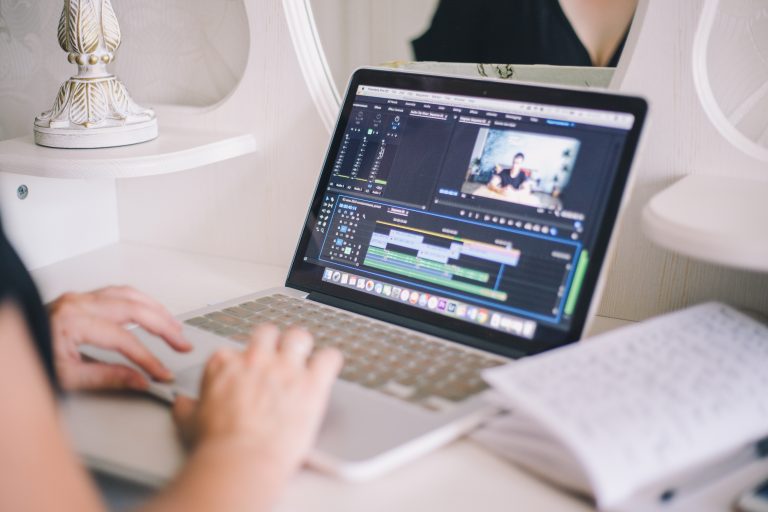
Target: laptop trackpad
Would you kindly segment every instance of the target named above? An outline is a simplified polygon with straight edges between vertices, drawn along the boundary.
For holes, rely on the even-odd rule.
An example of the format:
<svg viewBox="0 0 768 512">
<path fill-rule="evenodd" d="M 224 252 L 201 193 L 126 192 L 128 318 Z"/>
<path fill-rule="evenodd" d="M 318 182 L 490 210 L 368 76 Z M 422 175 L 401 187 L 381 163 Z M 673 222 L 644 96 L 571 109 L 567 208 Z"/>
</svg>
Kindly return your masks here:
<svg viewBox="0 0 768 512">
<path fill-rule="evenodd" d="M 367 461 L 434 429 L 436 424 L 440 422 L 438 416 L 427 411 L 380 393 L 375 393 L 353 384 L 340 381 L 335 384 L 326 416 L 320 432 L 316 450 L 321 454 L 331 455 L 339 464 Z"/>
</svg>

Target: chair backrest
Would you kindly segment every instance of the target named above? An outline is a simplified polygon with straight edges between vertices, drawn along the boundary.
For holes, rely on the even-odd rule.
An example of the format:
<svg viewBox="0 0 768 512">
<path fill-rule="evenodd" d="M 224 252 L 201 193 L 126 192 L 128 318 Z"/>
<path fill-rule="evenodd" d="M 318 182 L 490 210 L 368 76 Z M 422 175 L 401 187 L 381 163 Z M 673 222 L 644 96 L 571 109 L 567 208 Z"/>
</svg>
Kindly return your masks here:
<svg viewBox="0 0 768 512">
<path fill-rule="evenodd" d="M 604 297 L 601 313 L 616 318 L 640 319 L 712 298 L 768 313 L 768 276 L 706 265 L 655 247 L 641 232 L 641 214 L 644 207 L 653 196 L 684 176 L 691 174 L 723 175 L 730 180 L 742 178 L 768 180 L 768 167 L 765 162 L 726 135 L 728 127 L 712 115 L 714 106 L 723 101 L 706 97 L 701 86 L 706 79 L 715 91 L 721 91 L 725 82 L 751 84 L 752 90 L 766 83 L 765 60 L 746 65 L 744 59 L 754 59 L 755 49 L 722 46 L 714 51 L 706 51 L 705 43 L 727 39 L 739 31 L 749 27 L 749 21 L 765 20 L 766 2 L 758 0 L 726 0 L 719 5 L 718 0 L 641 0 L 636 20 L 612 84 L 616 90 L 644 95 L 651 104 L 651 114 L 643 149 L 639 155 L 632 198 L 619 231 L 619 239 Z M 717 75 L 713 62 L 723 67 L 729 62 L 732 69 L 740 68 L 743 76 Z M 716 14 L 719 23 L 707 25 L 707 19 Z M 753 7 L 751 14 L 737 9 L 748 5 Z M 703 67 L 710 70 L 705 76 L 695 70 Z M 763 106 L 762 120 L 768 120 L 768 113 Z M 706 58 L 707 67 L 695 58 Z M 764 44 L 766 30 L 761 37 Z"/>
</svg>

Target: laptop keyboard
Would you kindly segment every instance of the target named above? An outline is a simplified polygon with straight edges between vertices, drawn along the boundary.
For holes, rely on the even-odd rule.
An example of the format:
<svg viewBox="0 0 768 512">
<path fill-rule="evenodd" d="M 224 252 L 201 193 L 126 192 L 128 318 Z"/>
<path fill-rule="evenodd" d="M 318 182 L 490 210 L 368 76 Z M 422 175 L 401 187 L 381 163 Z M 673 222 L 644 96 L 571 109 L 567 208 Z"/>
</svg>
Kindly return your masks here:
<svg viewBox="0 0 768 512">
<path fill-rule="evenodd" d="M 187 324 L 242 343 L 248 342 L 254 325 L 269 322 L 283 328 L 294 325 L 306 327 L 314 336 L 317 347 L 335 347 L 343 353 L 346 362 L 339 378 L 435 410 L 443 410 L 488 388 L 480 375 L 480 370 L 504 364 L 504 360 L 483 354 L 343 311 L 306 300 L 276 294 L 186 320 Z"/>
</svg>

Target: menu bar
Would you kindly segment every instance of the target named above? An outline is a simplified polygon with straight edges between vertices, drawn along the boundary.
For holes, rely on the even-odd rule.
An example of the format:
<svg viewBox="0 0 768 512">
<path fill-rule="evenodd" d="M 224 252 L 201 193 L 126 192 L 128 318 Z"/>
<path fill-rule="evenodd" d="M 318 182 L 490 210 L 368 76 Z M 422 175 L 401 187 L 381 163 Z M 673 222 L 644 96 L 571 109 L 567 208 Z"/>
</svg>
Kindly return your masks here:
<svg viewBox="0 0 768 512">
<path fill-rule="evenodd" d="M 635 118 L 632 114 L 599 110 L 578 108 L 508 100 L 501 100 L 458 95 L 454 95 L 365 85 L 360 85 L 357 92 L 359 96 L 365 96 L 405 101 L 427 103 L 477 110 L 485 110 L 523 116 L 546 118 L 555 122 L 563 122 L 563 126 L 569 123 L 577 123 L 629 130 L 634 126 Z"/>
</svg>

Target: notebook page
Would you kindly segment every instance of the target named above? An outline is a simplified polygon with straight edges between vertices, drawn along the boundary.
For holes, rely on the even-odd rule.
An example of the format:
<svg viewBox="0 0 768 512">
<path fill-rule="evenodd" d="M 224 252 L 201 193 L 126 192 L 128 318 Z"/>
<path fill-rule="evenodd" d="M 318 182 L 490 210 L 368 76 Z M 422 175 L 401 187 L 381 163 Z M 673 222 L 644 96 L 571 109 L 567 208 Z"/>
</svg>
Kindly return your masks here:
<svg viewBox="0 0 768 512">
<path fill-rule="evenodd" d="M 584 467 L 599 505 L 603 508 L 615 506 L 638 489 L 648 486 L 668 475 L 679 474 L 728 453 L 768 433 L 768 328 L 723 304 L 709 303 L 608 333 L 579 344 L 573 345 L 485 372 L 486 380 L 507 398 L 512 409 L 533 417 L 573 452 Z"/>
</svg>

